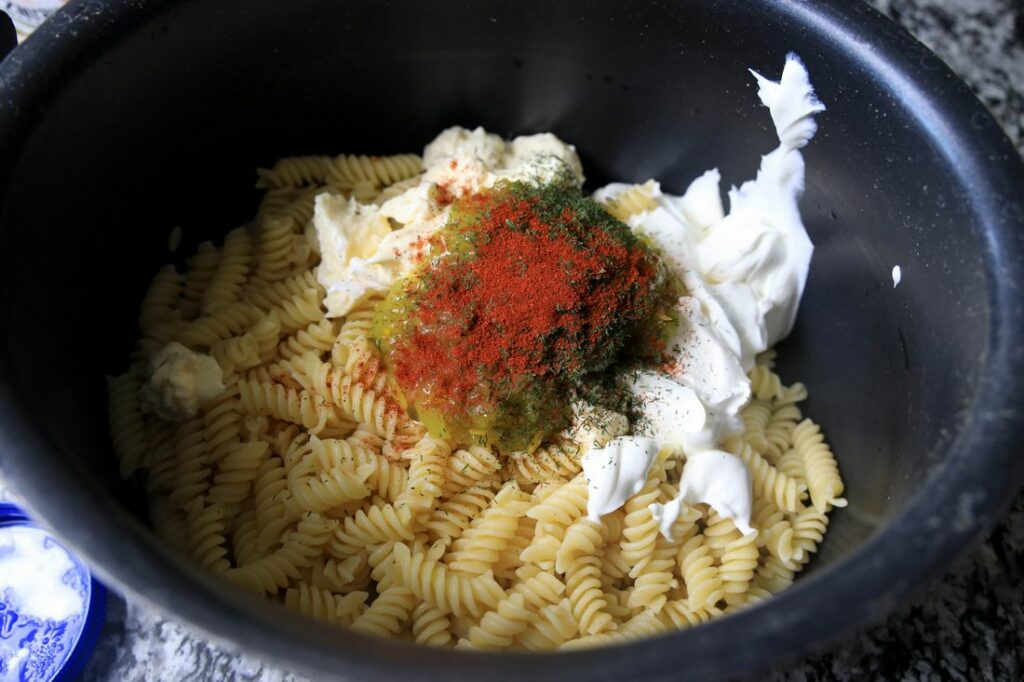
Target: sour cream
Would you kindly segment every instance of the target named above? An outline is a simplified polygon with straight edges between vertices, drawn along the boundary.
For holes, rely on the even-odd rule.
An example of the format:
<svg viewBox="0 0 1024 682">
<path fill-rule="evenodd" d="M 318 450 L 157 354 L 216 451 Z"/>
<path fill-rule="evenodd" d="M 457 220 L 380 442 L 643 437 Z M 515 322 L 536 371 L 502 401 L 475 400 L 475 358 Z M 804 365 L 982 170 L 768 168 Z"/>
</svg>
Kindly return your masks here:
<svg viewBox="0 0 1024 682">
<path fill-rule="evenodd" d="M 650 468 L 656 457 L 658 450 L 657 442 L 652 438 L 626 436 L 612 439 L 603 447 L 590 449 L 582 458 L 583 471 L 588 483 L 588 518 L 598 522 L 601 516 L 619 508 L 631 497 L 641 491 L 646 481 Z"/>
<path fill-rule="evenodd" d="M 825 109 L 815 96 L 805 68 L 795 55 L 789 55 L 778 83 L 752 72 L 759 86 L 759 99 L 769 110 L 780 145 L 762 159 L 756 178 L 728 191 L 729 211 L 725 214 L 719 189 L 720 173 L 713 168 L 693 181 L 682 196 L 667 195 L 655 184 L 656 207 L 629 219 L 634 231 L 652 241 L 684 284 L 688 293 L 676 303 L 681 325 L 667 346 L 675 351 L 671 362 L 656 371 L 642 372 L 628 381 L 643 416 L 635 431 L 638 443 L 650 441 L 686 454 L 680 496 L 668 504 L 651 508 L 664 533 L 668 534 L 683 504 L 707 503 L 744 532 L 750 531 L 751 489 L 749 473 L 741 460 L 714 447 L 743 430 L 740 413 L 751 397 L 750 383 L 745 373 L 754 365 L 755 356 L 785 337 L 791 330 L 807 278 L 813 247 L 802 223 L 797 203 L 804 187 L 804 162 L 800 152 L 817 130 L 813 116 Z M 596 192 L 598 200 L 612 199 L 629 186 L 613 184 Z M 623 489 L 635 488 L 637 482 L 623 479 L 615 483 Z M 615 452 L 629 453 L 635 450 L 621 442 Z"/>
<path fill-rule="evenodd" d="M 649 507 L 654 518 L 658 520 L 661 532 L 668 539 L 672 539 L 672 528 L 681 513 L 683 503 L 690 505 L 706 503 L 723 517 L 732 519 L 741 533 L 746 534 L 755 531 L 750 525 L 752 501 L 752 483 L 750 473 L 743 461 L 734 454 L 718 450 L 707 450 L 688 457 L 685 463 L 679 489 L 679 496 L 665 505 L 654 503 Z"/>
</svg>

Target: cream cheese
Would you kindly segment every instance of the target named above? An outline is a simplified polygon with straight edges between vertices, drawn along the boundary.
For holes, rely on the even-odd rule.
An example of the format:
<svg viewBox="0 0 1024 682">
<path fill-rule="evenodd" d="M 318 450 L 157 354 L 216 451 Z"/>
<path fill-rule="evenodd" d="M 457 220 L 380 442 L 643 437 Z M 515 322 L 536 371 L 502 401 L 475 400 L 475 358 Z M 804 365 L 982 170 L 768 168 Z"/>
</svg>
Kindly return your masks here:
<svg viewBox="0 0 1024 682">
<path fill-rule="evenodd" d="M 216 360 L 208 355 L 194 352 L 178 342 L 172 342 L 167 344 L 149 359 L 147 382 L 142 387 L 140 396 L 142 409 L 168 421 L 183 421 L 194 416 L 202 408 L 209 406 L 225 389 L 222 371 Z"/>
<path fill-rule="evenodd" d="M 326 193 L 317 196 L 312 220 L 321 256 L 316 278 L 326 291 L 325 304 L 328 318 L 344 316 L 366 297 L 386 292 L 395 281 L 408 274 L 429 252 L 428 238 L 447 222 L 448 208 L 437 200 L 440 195 L 455 198 L 490 187 L 502 180 L 541 184 L 564 179 L 583 184 L 582 166 L 574 148 L 549 133 L 517 137 L 508 143 L 481 128 L 470 130 L 453 126 L 443 132 L 424 149 L 424 172 L 419 183 L 378 206 Z"/>
</svg>

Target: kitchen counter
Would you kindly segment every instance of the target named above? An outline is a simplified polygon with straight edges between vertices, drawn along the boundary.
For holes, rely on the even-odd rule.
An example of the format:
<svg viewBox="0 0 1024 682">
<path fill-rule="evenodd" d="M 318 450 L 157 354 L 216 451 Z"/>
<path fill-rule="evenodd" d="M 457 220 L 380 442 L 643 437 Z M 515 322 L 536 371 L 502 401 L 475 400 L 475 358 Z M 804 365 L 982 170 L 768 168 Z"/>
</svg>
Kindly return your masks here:
<svg viewBox="0 0 1024 682">
<path fill-rule="evenodd" d="M 1024 591 L 1019 586 L 1024 578 L 1024 494 L 1020 495 L 1006 517 L 981 546 L 957 563 L 942 579 L 921 591 L 915 601 L 876 626 L 849 636 L 823 652 L 779 668 L 764 678 L 778 680 L 858 679 L 957 680 L 984 679 L 1013 680 L 1024 678 Z M 1024 151 L 1024 6 L 1017 0 L 871 0 L 872 5 L 892 17 L 942 57 L 971 86 L 1002 124 L 1019 149 Z M 240 656 L 211 644 L 182 624 L 166 619 L 148 607 L 111 596 L 108 607 L 108 619 L 95 654 L 83 676 L 85 680 L 257 680 L 265 682 L 302 679 L 248 656 Z M 6 495 L 0 480 L 0 500 Z"/>
</svg>

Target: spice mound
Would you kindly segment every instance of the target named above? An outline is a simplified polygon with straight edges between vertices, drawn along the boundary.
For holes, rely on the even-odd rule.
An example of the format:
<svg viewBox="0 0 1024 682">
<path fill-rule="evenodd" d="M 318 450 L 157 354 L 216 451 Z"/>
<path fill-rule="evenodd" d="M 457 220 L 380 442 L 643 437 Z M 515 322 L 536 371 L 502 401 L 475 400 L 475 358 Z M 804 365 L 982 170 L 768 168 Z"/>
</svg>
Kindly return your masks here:
<svg viewBox="0 0 1024 682">
<path fill-rule="evenodd" d="M 377 310 L 373 329 L 390 375 L 410 409 L 435 435 L 462 443 L 491 445 L 505 452 L 530 448 L 568 423 L 570 398 L 595 374 L 616 363 L 658 308 L 663 271 L 657 256 L 624 225 L 574 187 L 508 183 L 455 200 L 446 226 L 431 237 L 431 259 L 394 285 Z"/>
</svg>

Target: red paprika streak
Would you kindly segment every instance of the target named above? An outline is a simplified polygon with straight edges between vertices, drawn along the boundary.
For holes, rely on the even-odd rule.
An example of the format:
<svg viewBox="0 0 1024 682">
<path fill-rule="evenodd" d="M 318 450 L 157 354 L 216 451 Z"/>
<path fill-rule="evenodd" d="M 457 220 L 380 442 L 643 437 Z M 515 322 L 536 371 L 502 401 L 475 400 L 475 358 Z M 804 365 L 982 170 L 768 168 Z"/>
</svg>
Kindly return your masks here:
<svg viewBox="0 0 1024 682">
<path fill-rule="evenodd" d="M 595 368 L 587 366 L 603 350 L 598 347 L 609 325 L 634 321 L 638 314 L 636 300 L 649 291 L 656 271 L 648 251 L 639 246 L 627 247 L 604 229 L 576 223 L 576 215 L 566 208 L 554 228 L 542 221 L 531 198 L 510 196 L 489 205 L 485 197 L 477 196 L 462 201 L 483 206 L 480 218 L 464 228 L 475 234 L 476 254 L 447 257 L 429 276 L 417 299 L 413 332 L 395 346 L 394 374 L 401 388 L 414 395 L 414 401 L 449 413 L 453 408 L 486 413 L 497 405 L 503 394 L 534 381 L 547 383 L 564 381 L 574 373 Z M 432 246 L 432 253 L 444 252 L 443 235 Z"/>
</svg>

